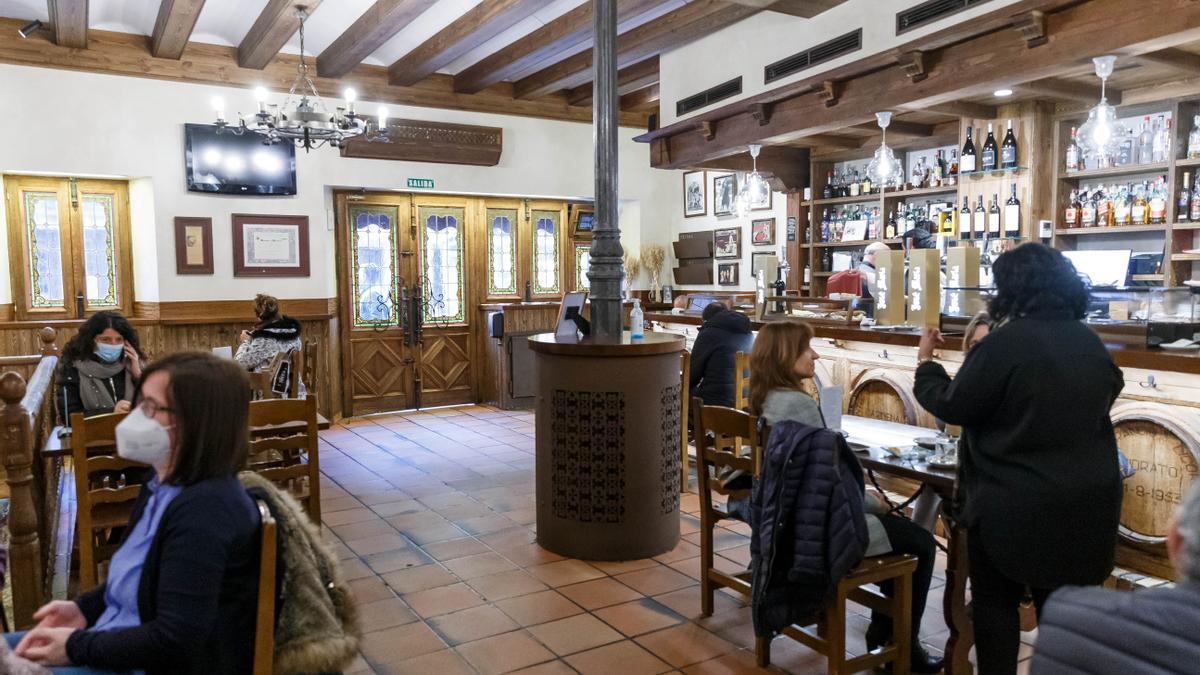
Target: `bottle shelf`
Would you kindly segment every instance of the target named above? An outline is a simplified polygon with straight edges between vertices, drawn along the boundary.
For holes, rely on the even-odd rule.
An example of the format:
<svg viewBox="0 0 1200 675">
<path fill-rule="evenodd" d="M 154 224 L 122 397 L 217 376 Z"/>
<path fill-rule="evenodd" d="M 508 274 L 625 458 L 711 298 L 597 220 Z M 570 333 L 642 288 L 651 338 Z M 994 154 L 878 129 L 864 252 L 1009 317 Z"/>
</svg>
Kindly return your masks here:
<svg viewBox="0 0 1200 675">
<path fill-rule="evenodd" d="M 825 205 L 878 202 L 881 196 L 877 192 L 876 194 L 845 197 L 838 197 L 826 199 L 822 198 L 813 200 L 805 204 L 811 205 Z M 891 196 L 889 192 L 883 196 Z"/>
<path fill-rule="evenodd" d="M 1191 167 L 1195 167 L 1200 166 L 1200 158 L 1192 159 L 1187 159 L 1185 158 L 1176 160 L 1175 164 L 1177 168 Z"/>
<path fill-rule="evenodd" d="M 1200 230 L 1200 222 L 1192 221 L 1186 221 L 1182 222 L 1177 222 L 1173 224 L 1172 229 L 1177 230 Z"/>
<path fill-rule="evenodd" d="M 1171 262 L 1190 262 L 1200 261 L 1200 254 L 1178 253 L 1171 253 L 1170 258 Z"/>
<path fill-rule="evenodd" d="M 866 246 L 875 240 L 861 240 L 859 241 L 824 242 L 814 244 L 814 247 L 819 248 L 849 248 Z"/>
<path fill-rule="evenodd" d="M 813 277 L 827 277 L 831 276 L 835 273 L 833 272 L 813 272 Z"/>
<path fill-rule="evenodd" d="M 813 206 L 858 203 L 867 203 L 878 202 L 881 196 L 886 199 L 953 193 L 958 191 L 958 184 L 945 186 L 887 191 L 881 195 L 878 193 L 848 197 L 820 198 L 801 203 L 802 206 Z"/>
<path fill-rule="evenodd" d="M 969 179 L 975 179 L 983 177 L 1000 177 L 1010 175 L 1018 174 L 1028 170 L 1028 167 L 1019 166 L 1006 169 L 1002 168 L 986 171 L 981 170 L 968 172 L 961 172 L 957 175 L 961 178 L 965 177 Z"/>
<path fill-rule="evenodd" d="M 887 193 L 886 197 L 913 197 L 927 195 L 947 194 L 958 191 L 958 185 L 945 185 L 937 187 L 917 188 Z"/>
<path fill-rule="evenodd" d="M 1100 178 L 1126 176 L 1148 173 L 1161 172 L 1168 170 L 1169 162 L 1155 162 L 1153 163 L 1122 166 L 1101 169 L 1085 170 L 1070 172 L 1059 172 L 1059 178 L 1065 180 L 1077 180 L 1091 178 Z"/>
<path fill-rule="evenodd" d="M 1161 282 L 1165 280 L 1165 275 L 1161 274 L 1148 274 L 1136 275 L 1131 275 L 1131 281 L 1156 282 Z"/>
<path fill-rule="evenodd" d="M 1164 224 L 1157 224 L 1155 225 L 1121 226 L 1107 227 L 1069 228 L 1059 228 L 1054 231 L 1057 236 L 1114 235 L 1129 233 L 1146 232 L 1164 232 L 1168 226 Z"/>
</svg>

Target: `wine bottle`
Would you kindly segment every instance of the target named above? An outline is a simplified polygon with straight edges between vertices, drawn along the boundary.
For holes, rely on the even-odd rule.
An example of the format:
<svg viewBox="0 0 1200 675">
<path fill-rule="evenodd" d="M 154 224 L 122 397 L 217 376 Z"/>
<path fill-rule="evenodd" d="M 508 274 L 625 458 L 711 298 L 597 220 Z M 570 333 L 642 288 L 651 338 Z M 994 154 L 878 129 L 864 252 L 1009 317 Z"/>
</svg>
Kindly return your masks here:
<svg viewBox="0 0 1200 675">
<path fill-rule="evenodd" d="M 983 197 L 981 194 L 978 199 L 977 205 L 973 215 L 973 223 L 972 227 L 974 239 L 979 240 L 984 238 L 986 230 L 986 212 L 983 203 Z"/>
<path fill-rule="evenodd" d="M 1181 222 L 1189 221 L 1190 213 L 1191 194 L 1190 183 L 1191 176 L 1190 172 L 1185 171 L 1183 175 L 1183 186 L 1178 197 L 1176 213 L 1176 221 Z"/>
<path fill-rule="evenodd" d="M 1077 129 L 1071 126 L 1070 140 L 1065 153 L 1065 170 L 1069 172 L 1080 170 L 1080 150 L 1077 140 Z"/>
<path fill-rule="evenodd" d="M 972 127 L 968 126 L 966 140 L 963 147 L 960 159 L 960 173 L 970 173 L 977 170 L 976 155 L 976 151 L 972 137 L 973 131 Z"/>
<path fill-rule="evenodd" d="M 1193 127 L 1189 134 L 1188 139 L 1187 157 L 1190 159 L 1200 159 L 1200 115 L 1195 115 L 1193 121 Z"/>
<path fill-rule="evenodd" d="M 988 213 L 988 234 L 989 238 L 999 238 L 1001 231 L 1000 225 L 1001 223 L 1001 212 L 998 203 L 998 195 L 994 193 L 993 198 L 989 206 Z"/>
<path fill-rule="evenodd" d="M 825 199 L 829 199 L 833 197 L 834 193 L 834 186 L 833 171 L 829 170 L 827 173 L 827 180 L 822 192 L 822 197 Z"/>
<path fill-rule="evenodd" d="M 1064 217 L 1064 227 L 1070 229 L 1079 228 L 1079 210 L 1080 208 L 1078 190 L 1072 190 L 1070 195 L 1069 202 L 1065 210 Z"/>
<path fill-rule="evenodd" d="M 897 226 L 894 212 L 889 212 L 889 217 L 887 225 L 885 229 L 885 239 L 894 239 L 897 235 L 896 228 Z"/>
<path fill-rule="evenodd" d="M 1014 182 L 1011 186 L 1011 193 L 1006 203 L 1004 211 L 1004 232 L 1006 238 L 1015 239 L 1019 239 L 1021 235 L 1020 218 L 1020 202 L 1017 197 L 1017 187 Z"/>
<path fill-rule="evenodd" d="M 1149 201 L 1149 212 L 1150 224 L 1161 224 L 1165 223 L 1166 217 L 1166 209 L 1167 201 L 1166 190 L 1164 181 L 1161 178 L 1154 184 Z"/>
<path fill-rule="evenodd" d="M 1145 194 L 1145 185 L 1135 187 L 1135 194 L 1131 211 L 1131 225 L 1144 225 L 1148 224 L 1148 206 Z"/>
<path fill-rule="evenodd" d="M 947 185 L 956 185 L 958 177 L 959 169 L 958 153 L 957 149 L 952 149 L 948 175 L 947 178 Z"/>
<path fill-rule="evenodd" d="M 824 209 L 821 222 L 820 239 L 822 243 L 826 243 L 830 242 L 831 233 L 830 228 L 830 224 L 829 209 Z"/>
<path fill-rule="evenodd" d="M 1200 222 L 1200 189 L 1193 189 L 1191 197 L 1191 201 L 1189 211 L 1189 219 L 1193 222 Z"/>
<path fill-rule="evenodd" d="M 1119 226 L 1129 225 L 1131 220 L 1131 201 L 1128 186 L 1123 186 L 1118 192 L 1114 201 L 1114 225 Z"/>
<path fill-rule="evenodd" d="M 1152 163 L 1153 150 L 1151 132 L 1149 128 L 1150 124 L 1150 118 L 1147 114 L 1144 118 L 1138 138 L 1137 157 L 1137 163 L 1141 164 Z"/>
<path fill-rule="evenodd" d="M 1014 133 L 1012 119 L 1007 121 L 1007 131 L 1001 145 L 1001 167 L 1005 169 L 1017 168 L 1018 148 Z"/>
<path fill-rule="evenodd" d="M 963 196 L 963 204 L 959 219 L 959 240 L 968 241 L 971 239 L 971 210 L 969 204 L 969 197 Z"/>
<path fill-rule="evenodd" d="M 981 171 L 987 172 L 994 171 L 997 167 L 997 145 L 994 136 L 992 124 L 988 123 L 988 134 L 983 147 L 981 161 Z"/>
</svg>

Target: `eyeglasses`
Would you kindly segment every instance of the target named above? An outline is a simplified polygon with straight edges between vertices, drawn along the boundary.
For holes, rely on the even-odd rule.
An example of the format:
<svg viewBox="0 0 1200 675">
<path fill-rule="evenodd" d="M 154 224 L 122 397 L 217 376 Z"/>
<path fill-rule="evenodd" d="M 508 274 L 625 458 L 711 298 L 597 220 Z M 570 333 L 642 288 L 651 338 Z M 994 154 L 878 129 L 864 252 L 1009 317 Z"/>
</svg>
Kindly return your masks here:
<svg viewBox="0 0 1200 675">
<path fill-rule="evenodd" d="M 160 406 L 157 402 L 147 398 L 148 399 L 143 399 L 138 403 L 138 407 L 146 417 L 152 418 L 160 412 L 173 413 L 175 409 L 164 406 Z"/>
</svg>

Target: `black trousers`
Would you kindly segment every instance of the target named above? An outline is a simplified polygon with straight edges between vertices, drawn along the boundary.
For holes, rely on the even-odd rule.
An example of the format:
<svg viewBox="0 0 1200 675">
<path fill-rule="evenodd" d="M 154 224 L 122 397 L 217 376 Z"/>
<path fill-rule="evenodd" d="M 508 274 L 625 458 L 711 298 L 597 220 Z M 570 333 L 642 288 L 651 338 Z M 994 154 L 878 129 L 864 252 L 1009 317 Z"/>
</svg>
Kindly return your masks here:
<svg viewBox="0 0 1200 675">
<path fill-rule="evenodd" d="M 971 602 L 977 661 L 979 675 L 1014 675 L 1017 669 L 1020 640 L 1019 606 L 1025 596 L 1027 585 L 1008 578 L 996 567 L 980 541 L 976 530 L 971 530 L 968 535 L 969 577 L 971 584 Z M 1039 617 L 1048 596 L 1054 589 L 1029 588 Z"/>
<path fill-rule="evenodd" d="M 917 643 L 921 622 L 925 608 L 935 564 L 936 546 L 933 535 L 919 525 L 904 517 L 888 514 L 879 517 L 887 534 L 893 553 L 914 555 L 919 563 L 913 576 L 912 609 L 911 614 L 913 644 Z M 873 611 L 869 634 L 873 637 L 886 637 L 891 635 L 892 623 L 890 616 Z M 889 581 L 880 584 L 881 591 L 886 595 L 892 596 L 894 583 Z"/>
</svg>

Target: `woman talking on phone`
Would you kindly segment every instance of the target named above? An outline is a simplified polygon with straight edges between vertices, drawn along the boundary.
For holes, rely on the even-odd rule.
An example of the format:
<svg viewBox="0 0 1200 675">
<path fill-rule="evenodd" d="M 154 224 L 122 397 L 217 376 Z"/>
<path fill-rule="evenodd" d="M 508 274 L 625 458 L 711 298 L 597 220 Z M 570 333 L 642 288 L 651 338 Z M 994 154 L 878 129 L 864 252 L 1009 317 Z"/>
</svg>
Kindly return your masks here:
<svg viewBox="0 0 1200 675">
<path fill-rule="evenodd" d="M 144 357 L 140 349 L 138 335 L 127 319 L 117 312 L 103 311 L 90 317 L 64 347 L 55 386 L 57 406 L 62 424 L 70 424 L 69 415 L 80 412 L 87 416 L 130 411 L 132 398 L 142 374 Z"/>
</svg>

